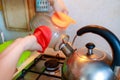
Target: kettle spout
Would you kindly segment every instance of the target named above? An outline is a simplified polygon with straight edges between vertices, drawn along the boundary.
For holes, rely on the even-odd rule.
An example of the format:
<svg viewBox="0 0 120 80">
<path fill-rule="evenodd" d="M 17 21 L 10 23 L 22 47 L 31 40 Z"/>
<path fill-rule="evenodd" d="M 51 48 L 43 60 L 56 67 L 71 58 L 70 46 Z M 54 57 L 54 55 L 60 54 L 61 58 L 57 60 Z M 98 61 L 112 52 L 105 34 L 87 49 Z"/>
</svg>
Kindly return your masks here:
<svg viewBox="0 0 120 80">
<path fill-rule="evenodd" d="M 107 39 L 107 41 L 109 44 L 112 50 L 113 60 L 111 67 L 113 70 L 115 67 L 116 66 L 120 66 L 120 42 L 118 38 L 115 36 L 117 35 L 115 35 L 109 30 L 101 26 L 97 25 L 88 25 L 82 28 L 77 31 L 77 35 L 80 36 L 84 34 L 85 33 L 91 32 L 95 34 L 97 34 L 104 38 L 106 41 Z"/>
<path fill-rule="evenodd" d="M 72 53 L 74 53 L 76 49 L 73 49 L 71 45 L 68 43 L 63 42 L 60 46 L 61 47 L 59 47 L 62 52 L 67 56 L 65 57 L 69 57 Z"/>
</svg>

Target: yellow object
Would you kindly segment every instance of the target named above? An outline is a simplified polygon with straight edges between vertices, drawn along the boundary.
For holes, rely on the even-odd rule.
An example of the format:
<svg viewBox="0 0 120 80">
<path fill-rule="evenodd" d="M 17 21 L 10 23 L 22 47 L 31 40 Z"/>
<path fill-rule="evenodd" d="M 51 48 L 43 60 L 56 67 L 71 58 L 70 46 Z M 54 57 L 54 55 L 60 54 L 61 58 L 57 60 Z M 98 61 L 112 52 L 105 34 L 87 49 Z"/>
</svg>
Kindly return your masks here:
<svg viewBox="0 0 120 80">
<path fill-rule="evenodd" d="M 53 12 L 52 18 L 51 18 L 53 23 L 59 27 L 62 28 L 66 28 L 71 24 L 77 23 L 71 18 L 71 17 L 61 12 L 55 12 L 54 14 Z"/>
<path fill-rule="evenodd" d="M 0 0 L 0 10 L 2 10 L 2 1 Z"/>
</svg>

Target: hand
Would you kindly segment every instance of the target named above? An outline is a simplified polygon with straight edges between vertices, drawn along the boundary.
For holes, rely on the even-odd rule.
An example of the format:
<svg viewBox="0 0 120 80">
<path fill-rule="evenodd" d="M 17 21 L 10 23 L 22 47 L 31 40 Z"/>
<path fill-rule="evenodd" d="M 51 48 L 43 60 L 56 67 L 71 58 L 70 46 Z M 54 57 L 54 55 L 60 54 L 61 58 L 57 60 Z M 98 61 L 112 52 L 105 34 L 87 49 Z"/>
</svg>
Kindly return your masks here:
<svg viewBox="0 0 120 80">
<path fill-rule="evenodd" d="M 67 14 L 68 14 L 68 11 L 63 1 L 64 0 L 49 0 L 50 4 L 53 8 L 54 10 L 59 12 L 59 11 L 64 13 Z"/>
<path fill-rule="evenodd" d="M 33 51 L 37 50 L 38 51 L 42 51 L 42 48 L 37 41 L 36 37 L 33 35 L 29 35 L 31 36 L 25 36 L 27 37 L 17 39 L 16 41 L 22 44 L 23 44 L 24 48 L 24 50 L 29 50 Z"/>
</svg>

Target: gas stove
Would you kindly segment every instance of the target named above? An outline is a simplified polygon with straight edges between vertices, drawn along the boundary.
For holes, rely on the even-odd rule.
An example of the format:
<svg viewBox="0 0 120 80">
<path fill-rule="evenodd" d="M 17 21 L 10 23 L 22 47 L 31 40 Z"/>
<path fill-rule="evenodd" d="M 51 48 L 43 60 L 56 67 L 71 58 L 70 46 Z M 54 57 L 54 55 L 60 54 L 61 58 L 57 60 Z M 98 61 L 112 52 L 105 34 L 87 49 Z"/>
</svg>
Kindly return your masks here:
<svg viewBox="0 0 120 80">
<path fill-rule="evenodd" d="M 43 54 L 45 55 L 41 55 L 34 59 L 34 61 L 30 67 L 26 69 L 23 69 L 21 75 L 15 80 L 59 80 L 63 79 L 61 78 L 62 72 L 61 73 L 62 66 L 65 60 L 65 58 L 64 57 L 60 57 L 60 55 L 58 54 L 54 55 L 56 56 L 49 55 Z"/>
</svg>

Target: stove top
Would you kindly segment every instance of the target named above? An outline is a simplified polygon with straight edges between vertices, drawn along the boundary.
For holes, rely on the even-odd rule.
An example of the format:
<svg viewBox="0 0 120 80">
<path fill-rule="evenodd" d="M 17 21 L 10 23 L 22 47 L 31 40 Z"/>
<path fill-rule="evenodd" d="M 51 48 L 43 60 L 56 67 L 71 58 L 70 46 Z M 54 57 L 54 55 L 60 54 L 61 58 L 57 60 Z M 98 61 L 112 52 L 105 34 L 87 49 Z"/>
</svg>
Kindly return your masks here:
<svg viewBox="0 0 120 80">
<path fill-rule="evenodd" d="M 59 54 L 55 55 L 57 56 L 45 55 L 46 54 L 42 55 L 38 56 L 40 57 L 35 58 L 33 63 L 28 69 L 24 69 L 22 70 L 22 74 L 16 79 L 19 80 L 61 80 L 62 78 L 61 79 L 62 71 L 61 73 L 62 66 L 65 60 L 65 58 L 59 56 Z"/>
</svg>

